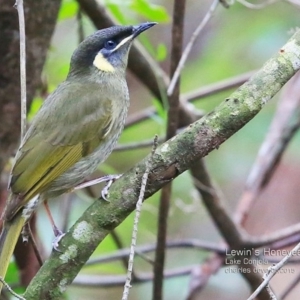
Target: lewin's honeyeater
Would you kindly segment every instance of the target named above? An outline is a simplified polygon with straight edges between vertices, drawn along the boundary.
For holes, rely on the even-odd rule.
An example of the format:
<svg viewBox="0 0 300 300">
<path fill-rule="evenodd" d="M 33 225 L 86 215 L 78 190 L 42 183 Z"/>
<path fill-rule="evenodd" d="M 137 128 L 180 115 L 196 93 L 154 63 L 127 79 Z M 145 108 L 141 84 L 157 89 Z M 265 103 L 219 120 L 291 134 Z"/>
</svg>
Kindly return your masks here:
<svg viewBox="0 0 300 300">
<path fill-rule="evenodd" d="M 4 278 L 14 249 L 22 228 L 29 218 L 38 202 L 60 195 L 83 182 L 112 151 L 116 144 L 124 125 L 129 104 L 129 97 L 125 74 L 129 50 L 133 40 L 142 32 L 152 27 L 156 23 L 144 23 L 137 26 L 116 26 L 98 31 L 84 40 L 73 53 L 68 76 L 46 100 L 34 118 L 17 152 L 11 174 L 9 186 L 10 193 L 3 216 L 3 227 L 0 239 L 0 276 Z M 0 282 L 0 291 L 3 286 Z"/>
</svg>

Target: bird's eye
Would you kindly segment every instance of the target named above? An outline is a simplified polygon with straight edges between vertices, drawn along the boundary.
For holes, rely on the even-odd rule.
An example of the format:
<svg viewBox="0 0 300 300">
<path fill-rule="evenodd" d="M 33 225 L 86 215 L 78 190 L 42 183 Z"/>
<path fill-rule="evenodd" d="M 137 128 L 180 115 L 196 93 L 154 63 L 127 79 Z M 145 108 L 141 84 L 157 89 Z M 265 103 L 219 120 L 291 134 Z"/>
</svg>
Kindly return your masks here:
<svg viewBox="0 0 300 300">
<path fill-rule="evenodd" d="M 107 40 L 109 41 L 106 41 L 104 46 L 107 50 L 111 50 L 115 48 L 117 44 L 116 42 L 112 40 Z"/>
</svg>

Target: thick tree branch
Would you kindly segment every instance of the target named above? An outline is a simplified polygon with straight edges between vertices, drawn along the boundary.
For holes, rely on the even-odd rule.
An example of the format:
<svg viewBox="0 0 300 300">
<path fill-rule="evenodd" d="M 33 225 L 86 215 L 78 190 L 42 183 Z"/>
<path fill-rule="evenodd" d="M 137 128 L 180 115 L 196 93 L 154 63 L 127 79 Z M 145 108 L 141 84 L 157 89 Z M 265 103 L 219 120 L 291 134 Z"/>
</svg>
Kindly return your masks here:
<svg viewBox="0 0 300 300">
<path fill-rule="evenodd" d="M 300 68 L 300 31 L 298 31 L 279 52 L 272 58 L 246 83 L 242 86 L 210 113 L 191 125 L 185 130 L 158 148 L 153 158 L 153 162 L 149 177 L 145 198 L 149 197 L 156 192 L 163 186 L 191 167 L 195 161 L 205 156 L 210 152 L 215 149 L 252 119 L 262 108 Z M 135 208 L 139 193 L 142 177 L 145 171 L 146 158 L 131 169 L 112 185 L 109 198 L 110 202 L 96 201 L 89 207 L 72 227 L 62 240 L 60 246 L 62 253 L 54 251 L 31 283 L 24 295 L 26 299 L 54 299 L 59 298 L 65 289 L 73 280 L 82 267 L 99 244 L 111 230 L 120 224 Z M 54 278 L 51 274 L 55 274 Z"/>
</svg>

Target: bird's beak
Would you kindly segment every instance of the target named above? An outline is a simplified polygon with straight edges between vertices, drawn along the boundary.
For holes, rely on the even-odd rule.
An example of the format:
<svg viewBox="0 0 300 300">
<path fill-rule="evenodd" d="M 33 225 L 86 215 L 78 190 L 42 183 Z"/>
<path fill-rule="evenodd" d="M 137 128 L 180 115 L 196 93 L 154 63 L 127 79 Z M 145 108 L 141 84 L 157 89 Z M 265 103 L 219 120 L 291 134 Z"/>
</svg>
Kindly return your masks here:
<svg viewBox="0 0 300 300">
<path fill-rule="evenodd" d="M 129 42 L 132 42 L 139 34 L 157 24 L 156 22 L 145 22 L 147 23 L 142 23 L 138 25 L 134 26 L 133 27 L 133 33 L 129 36 L 122 40 L 111 52 L 114 52 Z"/>
<path fill-rule="evenodd" d="M 156 22 L 145 22 L 147 23 L 142 23 L 133 27 L 133 32 L 132 39 L 136 38 L 139 34 L 157 24 Z"/>
</svg>

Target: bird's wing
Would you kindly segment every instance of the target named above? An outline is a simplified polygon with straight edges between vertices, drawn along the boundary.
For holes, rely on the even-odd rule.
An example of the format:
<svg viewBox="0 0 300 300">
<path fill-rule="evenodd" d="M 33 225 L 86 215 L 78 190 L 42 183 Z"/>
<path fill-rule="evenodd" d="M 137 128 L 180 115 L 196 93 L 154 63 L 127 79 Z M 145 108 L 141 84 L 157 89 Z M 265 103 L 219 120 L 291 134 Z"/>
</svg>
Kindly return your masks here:
<svg viewBox="0 0 300 300">
<path fill-rule="evenodd" d="M 99 86 L 88 86 L 64 82 L 54 93 L 50 95 L 39 112 L 38 112 L 19 149 L 16 156 L 16 160 L 12 170 L 12 175 L 10 185 L 12 192 L 19 195 L 17 203 L 10 203 L 7 210 L 11 211 L 12 216 L 34 196 L 46 190 L 50 183 L 66 171 L 83 157 L 94 151 L 100 144 L 103 139 L 110 129 L 112 122 L 112 102 L 106 96 L 99 94 Z"/>
</svg>

